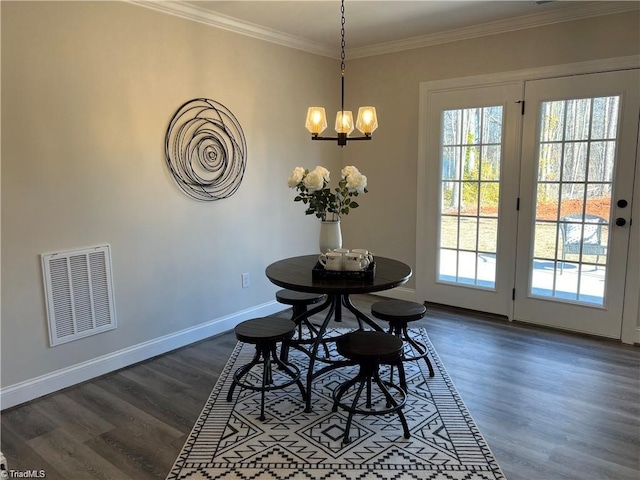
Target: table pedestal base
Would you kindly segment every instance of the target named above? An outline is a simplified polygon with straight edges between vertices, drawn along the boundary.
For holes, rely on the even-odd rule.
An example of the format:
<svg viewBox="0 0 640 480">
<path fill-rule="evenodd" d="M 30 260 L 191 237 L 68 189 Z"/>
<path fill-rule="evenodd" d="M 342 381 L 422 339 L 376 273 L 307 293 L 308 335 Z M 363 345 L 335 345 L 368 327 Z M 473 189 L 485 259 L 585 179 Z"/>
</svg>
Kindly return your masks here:
<svg viewBox="0 0 640 480">
<path fill-rule="evenodd" d="M 295 323 L 299 325 L 303 323 L 308 327 L 311 337 L 307 339 L 294 339 L 287 341 L 282 350 L 282 357 L 285 361 L 290 347 L 296 348 L 307 354 L 310 358 L 306 381 L 307 395 L 305 412 L 312 412 L 310 392 L 313 380 L 326 372 L 342 366 L 356 364 L 352 361 L 343 359 L 333 360 L 329 358 L 329 351 L 326 344 L 335 340 L 335 338 L 325 338 L 324 335 L 332 318 L 336 322 L 342 322 L 342 307 L 348 309 L 357 319 L 360 330 L 365 330 L 365 325 L 376 331 L 384 331 L 381 327 L 354 306 L 348 294 L 328 294 L 327 299 L 324 303 L 304 313 L 293 319 Z M 309 322 L 308 318 L 327 309 L 324 321 L 320 326 L 316 326 Z M 314 369 L 317 361 L 327 364 L 315 373 Z M 318 356 L 318 351 L 322 344 L 325 356 Z"/>
</svg>

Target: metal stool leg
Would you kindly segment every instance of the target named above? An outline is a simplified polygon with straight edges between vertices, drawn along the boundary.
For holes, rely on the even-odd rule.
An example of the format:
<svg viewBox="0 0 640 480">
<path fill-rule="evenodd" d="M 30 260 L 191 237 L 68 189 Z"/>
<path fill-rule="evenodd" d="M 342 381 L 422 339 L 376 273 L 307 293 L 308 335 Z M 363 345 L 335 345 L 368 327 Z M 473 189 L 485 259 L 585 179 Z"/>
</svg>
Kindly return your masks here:
<svg viewBox="0 0 640 480">
<path fill-rule="evenodd" d="M 270 358 L 269 352 L 263 351 L 264 362 L 263 363 L 262 387 L 261 392 L 261 413 L 258 420 L 265 421 L 264 408 L 266 389 L 266 385 L 273 383 L 271 367 Z"/>
<path fill-rule="evenodd" d="M 358 389 L 354 397 L 352 404 L 351 409 L 348 416 L 343 439 L 343 443 L 346 444 L 350 443 L 349 432 L 352 421 L 357 405 L 359 399 L 362 393 L 363 387 L 364 389 L 366 379 L 361 377 Z"/>
<path fill-rule="evenodd" d="M 429 371 L 429 376 L 434 378 L 434 370 L 429 358 L 428 355 L 427 349 L 425 345 L 416 341 L 409 336 L 406 323 L 402 327 L 403 340 L 410 344 L 420 355 L 420 357 L 424 359 Z"/>
<path fill-rule="evenodd" d="M 299 373 L 294 372 L 288 365 L 278 358 L 275 349 L 272 352 L 272 357 L 278 366 L 284 370 L 287 374 L 293 378 L 298 377 L 295 383 L 298 387 L 305 402 L 307 398 L 307 394 L 301 381 Z"/>
<path fill-rule="evenodd" d="M 385 396 L 387 400 L 387 404 L 397 409 L 396 412 L 400 419 L 403 429 L 404 436 L 406 439 L 410 438 L 410 433 L 408 425 L 405 417 L 403 413 L 401 408 L 398 408 L 399 405 L 393 397 L 394 396 L 390 393 L 385 384 L 380 378 L 378 370 L 376 369 L 373 374 L 374 380 L 378 385 L 381 390 Z M 404 393 L 406 397 L 406 390 Z"/>
<path fill-rule="evenodd" d="M 261 351 L 256 346 L 256 351 L 253 358 L 251 362 L 241 367 L 234 373 L 233 377 L 233 381 L 227 396 L 227 402 L 231 402 L 235 388 L 238 384 L 240 379 L 250 371 L 252 367 L 260 363 Z"/>
</svg>

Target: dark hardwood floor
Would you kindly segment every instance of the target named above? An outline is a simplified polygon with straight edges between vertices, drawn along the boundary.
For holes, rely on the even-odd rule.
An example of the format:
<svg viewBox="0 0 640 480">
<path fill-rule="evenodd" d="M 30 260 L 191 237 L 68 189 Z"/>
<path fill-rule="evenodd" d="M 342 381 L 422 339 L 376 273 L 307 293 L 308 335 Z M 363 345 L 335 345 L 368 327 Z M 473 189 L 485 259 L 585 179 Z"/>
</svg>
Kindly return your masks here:
<svg viewBox="0 0 640 480">
<path fill-rule="evenodd" d="M 599 479 L 632 480 L 640 479 L 640 348 L 609 341 L 574 335 L 432 306 L 424 320 L 415 323 L 426 327 L 440 358 L 509 480 Z M 1 447 L 11 470 L 45 470 L 47 479 L 136 479 L 164 479 L 187 438 L 236 341 L 230 332 L 1 412 Z M 366 313 L 378 296 L 355 296 L 354 303 Z M 354 325 L 353 319 L 345 312 L 345 325 Z"/>
</svg>

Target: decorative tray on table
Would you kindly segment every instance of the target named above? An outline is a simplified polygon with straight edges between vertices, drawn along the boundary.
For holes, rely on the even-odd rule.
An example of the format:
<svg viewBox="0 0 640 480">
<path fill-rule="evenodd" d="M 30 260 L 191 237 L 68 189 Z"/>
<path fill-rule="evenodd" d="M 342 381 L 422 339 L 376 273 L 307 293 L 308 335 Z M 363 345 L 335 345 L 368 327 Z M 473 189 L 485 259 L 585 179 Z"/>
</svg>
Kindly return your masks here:
<svg viewBox="0 0 640 480">
<path fill-rule="evenodd" d="M 376 267 L 375 259 L 374 261 L 370 263 L 368 267 L 362 270 L 356 271 L 342 271 L 328 270 L 319 262 L 317 262 L 312 271 L 312 278 L 316 279 L 327 278 L 335 278 L 373 281 L 375 277 Z"/>
</svg>

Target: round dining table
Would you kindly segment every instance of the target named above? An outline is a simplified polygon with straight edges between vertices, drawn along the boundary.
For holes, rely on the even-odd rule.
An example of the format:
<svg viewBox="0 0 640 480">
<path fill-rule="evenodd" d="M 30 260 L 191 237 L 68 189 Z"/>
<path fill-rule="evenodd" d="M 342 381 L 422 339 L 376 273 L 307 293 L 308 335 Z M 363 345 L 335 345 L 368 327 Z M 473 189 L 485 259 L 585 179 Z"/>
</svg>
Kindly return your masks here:
<svg viewBox="0 0 640 480">
<path fill-rule="evenodd" d="M 307 353 L 310 358 L 306 381 L 307 397 L 306 411 L 311 412 L 311 388 L 313 379 L 344 362 L 318 356 L 318 350 L 321 345 L 326 345 L 325 333 L 331 320 L 338 322 L 342 321 L 342 307 L 346 308 L 354 314 L 359 324 L 359 328 L 363 329 L 365 324 L 374 330 L 381 331 L 381 327 L 369 317 L 354 306 L 349 296 L 355 294 L 364 294 L 385 291 L 402 285 L 408 281 L 412 274 L 411 268 L 402 262 L 390 258 L 374 256 L 375 268 L 372 275 L 355 275 L 351 272 L 341 274 L 329 271 L 325 276 L 318 268 L 318 255 L 305 255 L 283 259 L 270 264 L 265 271 L 267 278 L 276 285 L 288 289 L 301 292 L 327 294 L 325 302 L 293 319 L 299 325 L 304 322 L 310 330 L 312 340 L 304 341 L 291 341 L 290 345 Z M 308 318 L 327 309 L 323 324 L 317 327 L 308 322 Z M 315 364 L 317 360 L 330 364 L 315 373 Z M 311 347 L 305 348 L 305 344 Z"/>
</svg>

